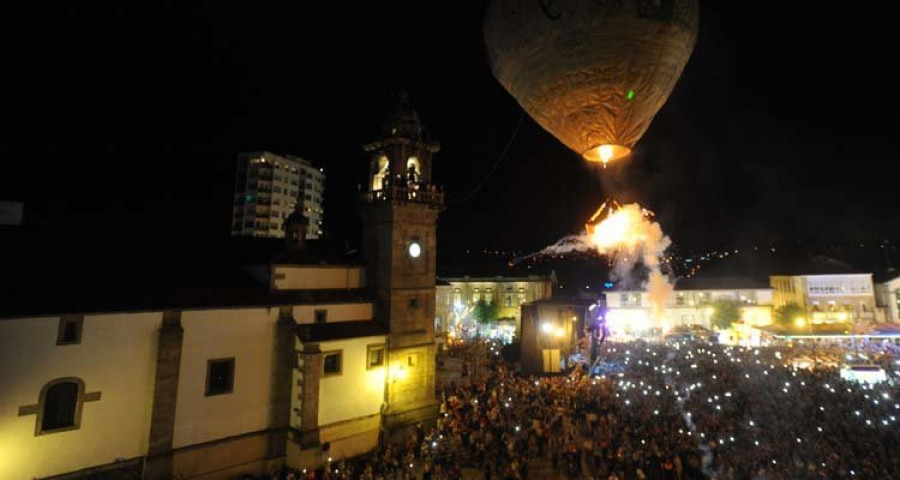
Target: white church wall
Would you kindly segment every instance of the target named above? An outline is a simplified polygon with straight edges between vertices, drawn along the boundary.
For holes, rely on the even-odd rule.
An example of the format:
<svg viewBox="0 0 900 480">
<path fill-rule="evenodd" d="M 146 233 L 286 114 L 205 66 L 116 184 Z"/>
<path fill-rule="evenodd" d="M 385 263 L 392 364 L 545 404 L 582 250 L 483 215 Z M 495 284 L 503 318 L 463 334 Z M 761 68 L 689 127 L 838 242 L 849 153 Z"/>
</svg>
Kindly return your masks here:
<svg viewBox="0 0 900 480">
<path fill-rule="evenodd" d="M 181 318 L 184 334 L 179 381 L 174 438 L 174 448 L 182 447 L 266 429 L 269 424 L 276 321 L 279 309 L 259 308 L 242 309 L 190 311 L 183 312 Z M 234 376 L 233 391 L 227 394 L 206 396 L 207 369 L 209 360 L 234 357 Z"/>
<path fill-rule="evenodd" d="M 59 317 L 16 319 L 0 319 L 0 347 L 4 360 L 0 365 L 0 479 L 25 479 L 47 476 L 111 463 L 119 459 L 135 458 L 146 454 L 152 405 L 158 332 L 163 315 L 159 312 L 86 315 L 83 321 L 81 343 L 57 346 Z M 51 380 L 74 376 L 84 382 L 86 393 L 100 392 L 100 400 L 83 403 L 79 429 L 36 435 L 37 414 L 19 415 L 19 407 L 38 404 L 42 388 Z"/>
<path fill-rule="evenodd" d="M 384 397 L 385 366 L 367 368 L 367 346 L 375 344 L 383 344 L 387 341 L 384 336 L 374 336 L 324 342 L 319 345 L 323 352 L 342 351 L 343 357 L 342 374 L 322 377 L 319 388 L 319 406 L 318 423 L 320 427 L 334 423 L 367 416 L 379 413 Z"/>
<path fill-rule="evenodd" d="M 328 313 L 326 319 L 327 323 L 368 320 L 371 320 L 373 315 L 372 308 L 372 303 L 365 303 L 335 304 L 313 305 L 297 305 L 293 307 L 293 316 L 297 323 L 315 323 L 315 312 L 318 310 L 324 310 Z"/>
<path fill-rule="evenodd" d="M 341 265 L 275 265 L 273 269 L 273 289 L 278 290 L 299 290 L 344 289 L 355 289 L 363 287 L 364 269 L 359 266 L 350 267 Z"/>
</svg>

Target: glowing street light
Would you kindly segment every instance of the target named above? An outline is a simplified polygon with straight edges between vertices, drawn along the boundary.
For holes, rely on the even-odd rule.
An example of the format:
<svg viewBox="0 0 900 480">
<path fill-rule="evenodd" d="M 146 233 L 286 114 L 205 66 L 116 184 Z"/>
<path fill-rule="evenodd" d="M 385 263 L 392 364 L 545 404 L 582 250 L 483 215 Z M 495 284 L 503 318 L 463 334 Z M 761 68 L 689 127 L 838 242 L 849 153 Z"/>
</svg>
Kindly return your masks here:
<svg viewBox="0 0 900 480">
<path fill-rule="evenodd" d="M 797 327 L 801 327 L 805 326 L 806 322 L 804 318 L 802 317 L 798 317 L 796 318 L 795 319 L 795 324 Z"/>
</svg>

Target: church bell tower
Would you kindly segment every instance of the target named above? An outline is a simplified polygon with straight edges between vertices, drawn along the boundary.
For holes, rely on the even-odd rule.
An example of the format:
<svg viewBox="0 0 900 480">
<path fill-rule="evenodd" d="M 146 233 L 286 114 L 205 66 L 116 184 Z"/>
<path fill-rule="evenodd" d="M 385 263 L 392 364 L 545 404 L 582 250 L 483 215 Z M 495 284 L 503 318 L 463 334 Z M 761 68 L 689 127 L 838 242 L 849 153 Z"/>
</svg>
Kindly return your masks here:
<svg viewBox="0 0 900 480">
<path fill-rule="evenodd" d="M 405 94 L 399 97 L 389 110 L 379 139 L 364 146 L 370 161 L 368 185 L 363 194 L 363 245 L 367 268 L 367 286 L 377 292 L 376 316 L 389 326 L 388 357 L 384 422 L 389 429 L 414 423 L 438 415 L 434 391 L 436 370 L 434 332 L 436 259 L 436 223 L 438 215 L 443 208 L 443 195 L 431 181 L 433 155 L 440 150 L 439 144 L 426 138 L 417 113 Z"/>
</svg>

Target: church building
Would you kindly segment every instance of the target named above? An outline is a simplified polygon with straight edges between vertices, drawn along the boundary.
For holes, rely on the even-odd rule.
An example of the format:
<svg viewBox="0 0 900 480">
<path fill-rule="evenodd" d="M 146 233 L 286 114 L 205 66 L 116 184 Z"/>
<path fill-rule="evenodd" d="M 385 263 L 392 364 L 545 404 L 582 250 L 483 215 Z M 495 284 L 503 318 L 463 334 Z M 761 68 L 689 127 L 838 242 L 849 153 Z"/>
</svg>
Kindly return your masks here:
<svg viewBox="0 0 900 480">
<path fill-rule="evenodd" d="M 284 221 L 285 241 L 278 254 L 248 270 L 256 281 L 234 286 L 173 291 L 166 282 L 158 282 L 155 289 L 118 294 L 116 288 L 84 295 L 57 296 L 49 290 L 45 302 L 3 300 L 0 314 L 0 479 L 65 478 L 116 471 L 128 478 L 163 479 L 228 479 L 247 474 L 259 475 L 281 465 L 302 469 L 316 468 L 331 459 L 349 458 L 372 450 L 386 434 L 436 416 L 434 338 L 437 216 L 443 208 L 443 195 L 431 182 L 433 156 L 440 145 L 425 136 L 417 113 L 404 95 L 389 111 L 380 137 L 363 147 L 370 163 L 370 178 L 362 200 L 362 257 L 332 253 L 305 238 L 308 220 L 297 211 Z"/>
</svg>

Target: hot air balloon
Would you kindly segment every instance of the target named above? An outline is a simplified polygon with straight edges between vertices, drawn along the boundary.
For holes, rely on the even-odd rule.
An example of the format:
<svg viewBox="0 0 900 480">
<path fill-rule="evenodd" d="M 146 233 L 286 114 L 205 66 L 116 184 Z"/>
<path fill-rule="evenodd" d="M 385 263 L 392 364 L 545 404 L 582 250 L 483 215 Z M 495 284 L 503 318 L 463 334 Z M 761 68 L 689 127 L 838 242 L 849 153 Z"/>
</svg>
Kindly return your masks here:
<svg viewBox="0 0 900 480">
<path fill-rule="evenodd" d="M 502 85 L 534 120 L 567 146 L 588 160 L 605 162 L 627 156 L 667 99 L 691 54 L 696 40 L 698 19 L 698 0 L 492 0 L 487 10 L 483 31 L 492 72 Z"/>
</svg>

